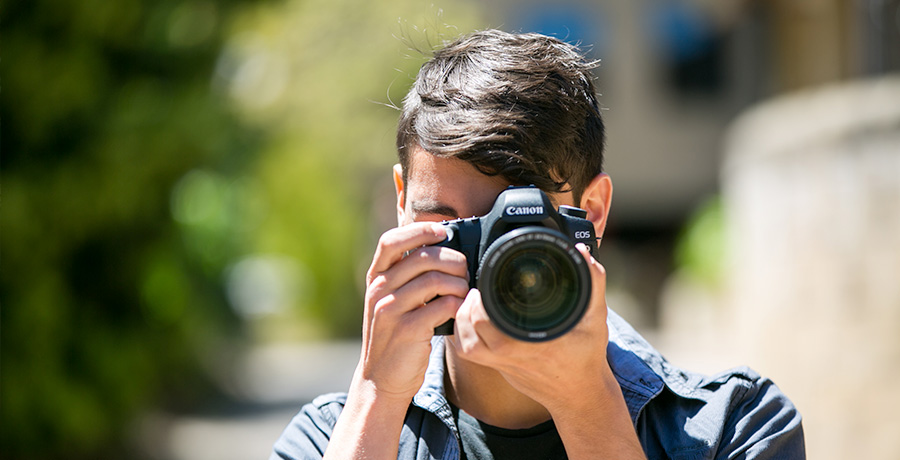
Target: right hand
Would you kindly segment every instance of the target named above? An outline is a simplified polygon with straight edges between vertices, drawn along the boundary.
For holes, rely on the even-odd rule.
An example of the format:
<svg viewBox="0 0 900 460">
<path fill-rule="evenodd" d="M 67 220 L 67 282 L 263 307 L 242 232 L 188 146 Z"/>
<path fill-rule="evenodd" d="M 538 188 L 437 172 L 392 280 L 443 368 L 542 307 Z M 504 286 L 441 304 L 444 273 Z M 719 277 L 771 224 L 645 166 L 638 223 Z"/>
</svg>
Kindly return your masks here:
<svg viewBox="0 0 900 460">
<path fill-rule="evenodd" d="M 435 327 L 454 317 L 469 290 L 467 263 L 464 254 L 448 248 L 431 246 L 446 239 L 446 231 L 441 224 L 430 222 L 419 222 L 392 229 L 382 235 L 366 277 L 365 314 L 363 322 L 362 352 L 354 380 L 354 385 L 365 385 L 379 396 L 408 403 L 422 385 L 431 349 L 431 341 Z"/>
</svg>

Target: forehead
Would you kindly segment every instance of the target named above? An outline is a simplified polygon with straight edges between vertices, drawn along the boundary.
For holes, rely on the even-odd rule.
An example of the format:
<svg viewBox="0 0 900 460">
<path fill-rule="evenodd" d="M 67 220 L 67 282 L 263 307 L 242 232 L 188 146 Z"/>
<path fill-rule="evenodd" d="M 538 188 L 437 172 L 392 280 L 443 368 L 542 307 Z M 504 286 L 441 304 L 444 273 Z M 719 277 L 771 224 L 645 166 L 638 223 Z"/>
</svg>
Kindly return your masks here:
<svg viewBox="0 0 900 460">
<path fill-rule="evenodd" d="M 410 167 L 407 178 L 406 191 L 406 205 L 412 209 L 453 209 L 458 215 L 447 217 L 464 217 L 481 216 L 490 210 L 497 196 L 510 184 L 501 177 L 485 175 L 465 161 L 453 158 L 435 156 L 417 147 L 411 156 Z"/>
</svg>

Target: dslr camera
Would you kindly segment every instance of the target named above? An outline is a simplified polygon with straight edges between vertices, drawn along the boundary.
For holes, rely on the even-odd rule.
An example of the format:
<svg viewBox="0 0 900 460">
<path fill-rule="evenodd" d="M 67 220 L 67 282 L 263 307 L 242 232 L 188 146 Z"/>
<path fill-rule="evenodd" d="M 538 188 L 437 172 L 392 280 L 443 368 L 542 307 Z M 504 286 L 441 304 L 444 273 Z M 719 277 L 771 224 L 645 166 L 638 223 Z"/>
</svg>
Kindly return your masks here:
<svg viewBox="0 0 900 460">
<path fill-rule="evenodd" d="M 484 306 L 492 322 L 501 330 L 513 338 L 533 342 L 550 340 L 564 334 L 576 325 L 587 309 L 591 293 L 591 277 L 587 263 L 574 246 L 580 242 L 588 246 L 593 257 L 597 252 L 597 242 L 592 222 L 586 219 L 587 212 L 579 208 L 563 205 L 556 211 L 545 193 L 534 186 L 511 186 L 499 194 L 490 213 L 483 216 L 443 222 L 447 230 L 447 239 L 436 245 L 455 249 L 466 256 L 471 287 L 477 287 L 482 295 Z M 436 335 L 453 335 L 453 319 L 434 329 Z"/>
</svg>

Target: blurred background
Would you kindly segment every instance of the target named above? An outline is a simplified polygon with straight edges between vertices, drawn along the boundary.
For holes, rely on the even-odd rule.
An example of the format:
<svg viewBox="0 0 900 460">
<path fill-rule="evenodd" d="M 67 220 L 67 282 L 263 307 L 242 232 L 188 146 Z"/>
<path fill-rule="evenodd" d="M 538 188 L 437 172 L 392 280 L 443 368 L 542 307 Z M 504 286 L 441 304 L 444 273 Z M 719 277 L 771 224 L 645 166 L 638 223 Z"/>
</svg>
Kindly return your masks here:
<svg viewBox="0 0 900 460">
<path fill-rule="evenodd" d="M 429 50 L 465 32 L 486 27 L 542 32 L 577 44 L 602 63 L 596 74 L 609 133 L 607 166 L 616 187 L 609 227 L 600 250 L 609 273 L 609 302 L 678 365 L 705 372 L 748 364 L 775 380 L 803 412 L 810 458 L 900 458 L 900 216 L 900 0 L 709 0 L 421 2 L 413 0 L 141 0 L 101 1 L 19 0 L 1 5 L 0 204 L 0 352 L 0 456 L 9 459 L 89 458 L 186 459 L 264 458 L 294 413 L 317 393 L 345 390 L 357 358 L 363 278 L 378 236 L 396 223 L 390 174 L 397 106 Z"/>
</svg>

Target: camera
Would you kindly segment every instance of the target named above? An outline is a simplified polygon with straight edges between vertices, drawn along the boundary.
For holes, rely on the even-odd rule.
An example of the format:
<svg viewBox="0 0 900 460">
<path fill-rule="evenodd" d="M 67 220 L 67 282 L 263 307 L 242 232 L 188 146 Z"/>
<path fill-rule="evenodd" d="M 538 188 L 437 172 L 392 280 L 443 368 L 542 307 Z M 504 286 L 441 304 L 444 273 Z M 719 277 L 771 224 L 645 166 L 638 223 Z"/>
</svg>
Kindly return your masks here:
<svg viewBox="0 0 900 460">
<path fill-rule="evenodd" d="M 591 292 L 591 277 L 586 261 L 574 246 L 580 242 L 586 244 L 595 258 L 598 250 L 593 223 L 586 219 L 587 212 L 579 208 L 563 205 L 556 210 L 545 193 L 535 186 L 512 186 L 500 193 L 489 213 L 483 216 L 442 222 L 448 232 L 446 240 L 435 245 L 454 249 L 466 255 L 471 287 L 477 287 L 482 295 L 484 307 L 494 325 L 513 338 L 526 341 L 547 341 L 564 334 L 576 325 L 587 309 Z M 435 328 L 435 335 L 453 335 L 453 319 Z"/>
</svg>

